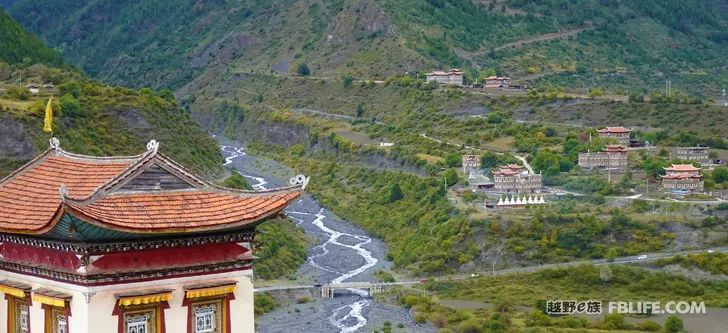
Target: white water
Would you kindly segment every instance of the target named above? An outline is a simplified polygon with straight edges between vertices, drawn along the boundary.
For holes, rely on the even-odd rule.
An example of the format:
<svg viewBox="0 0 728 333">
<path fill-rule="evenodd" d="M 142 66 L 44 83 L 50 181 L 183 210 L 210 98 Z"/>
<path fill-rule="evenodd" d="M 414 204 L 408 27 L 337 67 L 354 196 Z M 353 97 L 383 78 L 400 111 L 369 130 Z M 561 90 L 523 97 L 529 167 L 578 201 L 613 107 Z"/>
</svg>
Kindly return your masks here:
<svg viewBox="0 0 728 333">
<path fill-rule="evenodd" d="M 312 223 L 330 237 L 325 242 L 315 247 L 312 252 L 317 253 L 308 257 L 307 261 L 311 266 L 340 276 L 331 280 L 330 283 L 341 283 L 360 274 L 378 263 L 378 259 L 373 256 L 371 252 L 362 246 L 371 243 L 372 239 L 367 236 L 357 235 L 341 232 L 327 227 L 324 222 L 326 218 L 323 207 L 318 213 L 314 214 L 303 212 L 291 211 L 287 213 L 308 216 L 316 216 Z M 353 303 L 334 309 L 332 315 L 328 318 L 330 323 L 339 329 L 341 333 L 348 333 L 355 332 L 367 324 L 367 320 L 362 314 L 363 309 L 372 304 L 370 299 L 360 299 Z M 348 272 L 339 272 L 336 268 L 326 267 L 317 263 L 316 259 L 329 255 L 328 245 L 339 246 L 353 250 L 365 260 L 365 264 Z M 245 148 L 222 145 L 221 148 L 225 157 L 225 165 L 231 164 L 235 158 L 246 156 Z M 264 178 L 241 174 L 247 178 L 257 180 L 257 184 L 251 184 L 256 191 L 266 189 L 267 182 Z M 360 241 L 354 245 L 349 245 L 338 241 L 343 235 Z M 361 296 L 366 296 L 368 292 L 358 289 L 348 289 Z M 301 218 L 290 216 L 299 225 L 305 221 Z M 346 324 L 353 317 L 357 323 L 351 324 Z M 344 312 L 345 308 L 349 311 Z"/>
</svg>

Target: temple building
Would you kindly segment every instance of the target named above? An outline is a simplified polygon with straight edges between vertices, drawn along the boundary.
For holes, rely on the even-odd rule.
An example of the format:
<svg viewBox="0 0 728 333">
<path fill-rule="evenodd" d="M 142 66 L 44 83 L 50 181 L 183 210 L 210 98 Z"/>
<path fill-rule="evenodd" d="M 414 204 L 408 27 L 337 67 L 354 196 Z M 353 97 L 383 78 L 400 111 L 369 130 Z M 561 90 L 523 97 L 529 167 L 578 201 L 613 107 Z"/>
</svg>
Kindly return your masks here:
<svg viewBox="0 0 728 333">
<path fill-rule="evenodd" d="M 497 171 L 493 172 L 494 191 L 498 192 L 513 193 L 540 193 L 542 189 L 542 175 L 531 173 L 522 166 L 515 164 L 508 164 L 510 165 L 501 166 Z"/>
<path fill-rule="evenodd" d="M 41 332 L 52 333 L 223 333 L 254 332 L 252 265 L 254 258 L 256 226 L 265 221 L 284 218 L 283 209 L 302 194 L 308 181 L 304 176 L 293 177 L 290 187 L 261 191 L 246 191 L 221 188 L 202 179 L 158 151 L 158 143 L 152 139 L 143 155 L 117 157 L 94 157 L 65 152 L 56 139 L 51 139 L 51 148 L 0 181 L 0 311 L 2 332 L 19 333 Z"/>
<path fill-rule="evenodd" d="M 676 150 L 677 159 L 681 160 L 697 162 L 704 166 L 708 164 L 711 164 L 711 160 L 709 156 L 709 147 L 695 146 L 697 147 L 677 147 Z"/>
<path fill-rule="evenodd" d="M 436 82 L 442 84 L 450 85 L 463 86 L 463 77 L 464 73 L 459 69 L 451 69 L 447 72 L 441 71 L 437 71 L 431 72 L 426 74 L 426 82 Z"/>
<path fill-rule="evenodd" d="M 704 183 L 700 168 L 695 167 L 690 164 L 674 164 L 670 167 L 663 168 L 667 172 L 662 178 L 663 189 L 666 191 L 678 191 L 701 192 L 703 191 Z"/>
<path fill-rule="evenodd" d="M 630 136 L 631 130 L 627 128 L 623 127 L 607 127 L 599 130 L 597 130 L 599 137 L 604 138 L 612 138 L 617 140 L 620 145 L 626 146 L 630 146 Z"/>
<path fill-rule="evenodd" d="M 462 158 L 463 175 L 467 175 L 472 171 L 479 171 L 481 168 L 481 164 L 480 157 L 477 155 L 463 155 Z"/>
<path fill-rule="evenodd" d="M 599 168 L 612 169 L 626 169 L 628 165 L 628 151 L 626 147 L 621 145 L 607 145 L 603 152 L 594 152 L 580 153 L 578 157 L 578 163 L 580 167 L 587 169 Z"/>
</svg>

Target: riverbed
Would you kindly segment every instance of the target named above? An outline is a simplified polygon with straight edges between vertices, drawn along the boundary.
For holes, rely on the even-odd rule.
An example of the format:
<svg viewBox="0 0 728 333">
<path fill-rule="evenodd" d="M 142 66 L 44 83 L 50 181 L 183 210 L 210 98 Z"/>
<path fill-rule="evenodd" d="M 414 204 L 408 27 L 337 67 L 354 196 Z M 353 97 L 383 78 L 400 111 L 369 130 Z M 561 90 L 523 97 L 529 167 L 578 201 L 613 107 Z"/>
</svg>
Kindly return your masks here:
<svg viewBox="0 0 728 333">
<path fill-rule="evenodd" d="M 308 195 L 304 195 L 301 199 L 288 207 L 286 213 L 313 241 L 305 264 L 298 270 L 296 284 L 309 283 L 321 284 L 347 282 L 377 281 L 371 274 L 379 270 L 391 268 L 391 262 L 386 260 L 386 248 L 382 241 L 371 237 L 364 231 L 348 222 L 341 219 L 319 205 Z M 411 332 L 436 332 L 433 327 L 420 325 L 414 322 L 407 309 L 393 305 L 381 303 L 367 296 L 365 291 L 352 289 L 338 292 L 334 298 L 317 300 L 312 303 L 294 304 L 281 307 L 256 319 L 257 332 L 265 333 L 282 332 L 369 332 L 382 327 L 386 321 L 395 326 L 402 325 L 404 330 Z M 217 137 L 221 144 L 226 166 L 238 170 L 257 190 L 288 185 L 288 179 L 296 174 L 293 170 L 270 159 L 247 154 L 243 145 Z"/>
</svg>

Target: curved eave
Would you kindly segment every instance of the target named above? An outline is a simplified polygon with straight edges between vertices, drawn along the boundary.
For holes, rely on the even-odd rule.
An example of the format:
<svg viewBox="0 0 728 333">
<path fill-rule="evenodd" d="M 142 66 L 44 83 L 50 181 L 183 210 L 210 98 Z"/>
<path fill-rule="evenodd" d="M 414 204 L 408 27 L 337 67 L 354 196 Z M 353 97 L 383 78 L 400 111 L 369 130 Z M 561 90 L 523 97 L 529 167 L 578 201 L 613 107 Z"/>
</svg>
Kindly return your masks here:
<svg viewBox="0 0 728 333">
<path fill-rule="evenodd" d="M 253 227 L 279 213 L 287 207 L 292 202 L 300 197 L 303 193 L 299 186 L 291 186 L 293 187 L 282 189 L 277 189 L 264 192 L 252 192 L 251 194 L 259 193 L 264 194 L 274 192 L 295 192 L 295 194 L 287 203 L 266 212 L 254 218 L 240 220 L 235 222 L 222 224 L 196 227 L 150 228 L 132 228 L 113 224 L 93 217 L 83 212 L 82 206 L 76 206 L 72 203 L 68 202 L 63 202 L 55 212 L 49 222 L 39 228 L 31 229 L 14 229 L 0 228 L 0 232 L 11 234 L 30 235 L 37 236 L 45 234 L 54 228 L 65 214 L 71 215 L 85 222 L 98 227 L 115 231 L 142 235 L 149 234 L 173 234 L 196 233 L 228 230 L 248 226 Z M 293 189 L 299 189 L 299 191 L 290 191 Z"/>
<path fill-rule="evenodd" d="M 297 192 L 295 196 L 290 199 L 289 202 L 266 212 L 254 218 L 248 219 L 242 219 L 235 222 L 222 224 L 194 227 L 147 228 L 133 228 L 117 225 L 100 220 L 86 214 L 81 207 L 75 207 L 64 203 L 63 213 L 67 213 L 87 223 L 100 227 L 116 231 L 138 234 L 175 234 L 194 233 L 218 231 L 237 228 L 245 226 L 255 226 L 261 222 L 277 214 L 286 208 L 289 203 L 301 196 L 303 192 Z M 55 220 L 54 226 L 58 221 L 60 217 Z M 43 231 L 49 231 L 51 227 Z"/>
</svg>

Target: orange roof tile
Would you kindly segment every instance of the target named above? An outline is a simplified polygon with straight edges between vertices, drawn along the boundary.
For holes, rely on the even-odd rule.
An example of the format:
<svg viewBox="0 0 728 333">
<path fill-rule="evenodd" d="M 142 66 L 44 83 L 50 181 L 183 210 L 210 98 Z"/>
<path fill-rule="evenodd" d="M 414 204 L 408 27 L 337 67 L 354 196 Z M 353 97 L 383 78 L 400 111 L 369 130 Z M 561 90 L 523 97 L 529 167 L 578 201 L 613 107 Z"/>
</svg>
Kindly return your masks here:
<svg viewBox="0 0 728 333">
<path fill-rule="evenodd" d="M 215 189 L 192 190 L 142 193 L 137 192 L 112 194 L 96 201 L 85 204 L 71 201 L 67 202 L 66 211 L 93 224 L 101 224 L 112 228 L 128 231 L 157 231 L 174 232 L 199 231 L 215 227 L 225 226 L 229 227 L 248 224 L 281 211 L 292 201 L 302 195 L 302 190 L 260 192 L 242 192 L 238 193 L 226 192 Z"/>
<path fill-rule="evenodd" d="M 75 197 L 86 197 L 127 169 L 137 159 L 131 158 L 109 159 L 102 159 L 82 158 L 69 154 L 58 153 L 53 150 L 49 150 L 17 172 L 0 181 L 0 229 L 9 230 L 26 230 L 30 231 L 39 229 L 46 225 L 53 217 L 61 203 L 60 187 L 65 184 L 68 190 L 68 195 Z"/>
<path fill-rule="evenodd" d="M 95 157 L 79 155 L 66 152 L 57 147 L 50 149 L 4 179 L 0 180 L 0 232 L 32 234 L 42 234 L 53 228 L 63 214 L 72 214 L 87 222 L 104 227 L 139 233 L 154 232 L 184 232 L 228 228 L 258 221 L 280 211 L 302 194 L 305 183 L 286 188 L 262 191 L 239 191 L 217 187 L 190 173 L 177 163 L 157 153 L 156 143 L 145 154 L 125 157 Z M 117 189 L 146 168 L 155 163 L 164 165 L 177 173 L 191 184 L 190 189 L 129 192 Z M 67 189 L 66 193 L 61 193 L 62 185 Z"/>
<path fill-rule="evenodd" d="M 667 171 L 676 171 L 680 172 L 687 171 L 698 171 L 702 169 L 694 167 L 692 164 L 674 164 L 670 167 L 663 168 Z"/>
<path fill-rule="evenodd" d="M 631 132 L 631 130 L 627 128 L 623 127 L 606 127 L 606 128 L 598 130 L 598 132 L 603 133 L 627 133 Z"/>
</svg>

